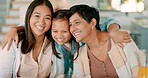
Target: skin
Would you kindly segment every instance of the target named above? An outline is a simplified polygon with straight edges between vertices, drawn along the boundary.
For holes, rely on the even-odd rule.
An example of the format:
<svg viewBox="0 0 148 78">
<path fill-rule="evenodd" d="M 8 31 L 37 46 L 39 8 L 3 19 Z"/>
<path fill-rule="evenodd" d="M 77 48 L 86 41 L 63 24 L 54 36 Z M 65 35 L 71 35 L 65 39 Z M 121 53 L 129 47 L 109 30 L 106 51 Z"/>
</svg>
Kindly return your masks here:
<svg viewBox="0 0 148 78">
<path fill-rule="evenodd" d="M 30 27 L 32 32 L 35 37 L 36 41 L 35 45 L 33 49 L 33 53 L 32 51 L 33 54 L 32 54 L 35 61 L 37 61 L 37 59 L 39 55 L 41 49 L 45 36 L 45 32 L 48 31 L 51 25 L 51 23 L 52 15 L 50 10 L 47 6 L 43 5 L 40 5 L 36 7 L 33 12 L 30 19 Z"/>
<path fill-rule="evenodd" d="M 90 54 L 91 53 L 98 59 L 102 61 L 105 61 L 108 56 L 108 52 L 110 51 L 112 47 L 111 42 L 111 40 L 109 36 L 104 34 L 104 33 L 97 30 L 96 29 L 94 26 L 96 26 L 96 22 L 97 23 L 95 19 L 93 18 L 90 23 L 88 23 L 83 19 L 76 13 L 72 15 L 69 20 L 70 20 L 70 31 L 74 37 L 75 37 L 77 42 L 83 42 L 87 44 Z M 132 74 L 133 76 L 133 78 L 136 78 L 137 76 L 138 67 L 134 67 L 134 69 L 133 67 L 131 71 L 134 73 Z M 77 19 L 79 22 L 81 23 L 77 23 Z M 134 72 L 132 71 L 136 71 Z"/>
<path fill-rule="evenodd" d="M 123 47 L 125 46 L 121 43 L 127 43 L 131 42 L 131 38 L 128 32 L 124 31 L 120 31 L 118 26 L 116 25 L 118 24 L 111 24 L 109 27 L 108 31 L 110 32 L 106 33 L 108 35 L 120 46 Z M 8 50 L 9 50 L 12 40 L 15 40 L 16 46 L 17 46 L 19 42 L 19 38 L 17 33 L 25 29 L 24 28 L 23 26 L 21 27 L 22 26 L 18 27 L 14 27 L 9 30 L 5 36 L 2 42 L 2 50 L 6 45 L 7 43 L 8 45 L 7 51 Z M 63 42 L 58 43 L 61 44 L 63 44 Z M 77 25 L 77 24 L 78 23 L 74 24 Z M 62 28 L 61 26 L 60 30 Z M 59 42 L 56 40 L 55 40 L 55 41 Z M 74 36 L 76 37 L 75 34 Z M 77 37 L 76 39 L 78 39 Z"/>
<path fill-rule="evenodd" d="M 88 41 L 87 38 L 88 40 L 90 36 L 87 35 L 91 32 L 91 28 L 95 28 L 94 27 L 90 27 L 90 23 L 89 25 L 85 20 L 80 17 L 79 16 L 76 12 L 75 14 L 70 17 L 70 31 L 75 38 L 77 42 L 83 42 L 81 41 L 85 42 Z M 83 38 L 84 37 L 86 38 Z"/>
<path fill-rule="evenodd" d="M 58 20 L 53 20 L 52 25 L 52 31 L 51 35 L 52 33 L 52 37 L 58 44 L 62 45 L 66 43 L 69 43 L 69 41 L 71 37 L 70 30 L 69 32 L 69 27 L 68 20 L 64 19 L 56 19 Z"/>
<path fill-rule="evenodd" d="M 38 6 L 34 9 L 34 10 L 31 16 L 30 21 L 30 26 L 32 31 L 36 38 L 37 36 L 37 38 L 44 37 L 45 36 L 45 32 L 48 31 L 51 25 L 51 20 L 52 16 L 51 18 L 51 13 L 50 9 L 46 6 L 42 5 Z"/>
<path fill-rule="evenodd" d="M 102 61 L 104 61 L 105 60 L 107 56 L 107 52 L 111 49 L 110 41 L 110 37 L 106 34 L 103 32 L 96 30 L 95 25 L 96 27 L 96 19 L 95 21 L 94 17 L 90 23 L 88 23 L 83 19 L 76 13 L 74 14 L 70 17 L 70 31 L 75 38 L 77 42 L 83 42 L 87 44 L 90 50 L 95 57 Z"/>
</svg>

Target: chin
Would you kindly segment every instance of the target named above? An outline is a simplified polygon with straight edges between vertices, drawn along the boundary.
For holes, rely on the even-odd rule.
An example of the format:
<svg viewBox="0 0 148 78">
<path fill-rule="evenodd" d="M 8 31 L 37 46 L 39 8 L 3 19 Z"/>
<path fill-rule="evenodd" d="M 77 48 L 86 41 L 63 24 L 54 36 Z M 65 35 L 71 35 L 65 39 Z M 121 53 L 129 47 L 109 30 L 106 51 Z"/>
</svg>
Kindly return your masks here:
<svg viewBox="0 0 148 78">
<path fill-rule="evenodd" d="M 57 42 L 59 45 L 63 45 L 65 43 Z"/>
<path fill-rule="evenodd" d="M 76 39 L 76 42 L 82 42 L 82 40 L 80 39 Z"/>
</svg>

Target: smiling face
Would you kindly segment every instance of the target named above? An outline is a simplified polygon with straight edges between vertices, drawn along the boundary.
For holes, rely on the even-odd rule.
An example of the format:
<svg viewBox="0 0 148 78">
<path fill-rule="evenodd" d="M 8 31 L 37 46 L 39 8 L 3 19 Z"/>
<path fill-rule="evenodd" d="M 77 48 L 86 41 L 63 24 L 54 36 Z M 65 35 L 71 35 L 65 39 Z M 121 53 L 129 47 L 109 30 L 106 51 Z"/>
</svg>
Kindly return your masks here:
<svg viewBox="0 0 148 78">
<path fill-rule="evenodd" d="M 69 41 L 71 37 L 71 35 L 69 29 L 69 24 L 67 19 L 56 19 L 58 20 L 53 20 L 52 25 L 52 31 L 51 29 L 52 33 L 52 37 L 58 44 L 62 45 L 69 42 Z"/>
<path fill-rule="evenodd" d="M 85 42 L 85 39 L 87 39 L 89 34 L 90 34 L 91 30 L 90 24 L 79 16 L 78 13 L 76 13 L 72 15 L 69 20 L 70 20 L 70 31 L 71 33 L 75 38 L 77 42 Z"/>
<path fill-rule="evenodd" d="M 47 6 L 43 5 L 40 5 L 36 7 L 33 12 L 30 18 L 30 27 L 35 37 L 38 37 L 45 36 L 45 32 L 48 31 L 51 25 L 52 15 L 51 11 Z"/>
</svg>

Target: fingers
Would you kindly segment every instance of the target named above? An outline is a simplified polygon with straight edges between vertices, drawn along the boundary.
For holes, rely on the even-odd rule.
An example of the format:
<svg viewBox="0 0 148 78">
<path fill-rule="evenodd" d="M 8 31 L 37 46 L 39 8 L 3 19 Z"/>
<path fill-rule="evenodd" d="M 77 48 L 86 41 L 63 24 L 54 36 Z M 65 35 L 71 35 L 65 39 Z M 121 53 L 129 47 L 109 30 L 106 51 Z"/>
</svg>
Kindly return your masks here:
<svg viewBox="0 0 148 78">
<path fill-rule="evenodd" d="M 122 41 L 120 42 L 127 43 L 131 42 L 132 39 L 128 32 L 124 31 L 120 31 L 123 33 Z"/>
<path fill-rule="evenodd" d="M 2 45 L 2 49 L 3 49 L 7 46 L 5 45 L 9 45 L 7 47 L 7 50 L 9 50 L 13 39 L 9 38 L 11 39 L 7 39 L 7 38 L 3 40 Z"/>
<path fill-rule="evenodd" d="M 7 40 L 3 40 L 2 43 L 2 48 L 3 50 L 6 45 L 7 43 Z"/>
<path fill-rule="evenodd" d="M 7 52 L 9 50 L 12 42 L 12 38 L 10 41 L 8 41 L 7 45 L 8 44 L 7 48 Z"/>
<path fill-rule="evenodd" d="M 112 31 L 110 34 L 111 38 L 117 43 L 128 43 L 131 42 L 132 38 L 131 40 L 131 37 L 127 31 L 123 30 L 117 31 L 119 30 L 115 31 Z M 123 45 L 121 45 L 121 46 L 122 46 Z M 119 44 L 119 45 L 120 45 L 120 44 Z"/>
<path fill-rule="evenodd" d="M 15 40 L 15 43 L 18 48 L 19 38 L 17 35 L 14 40 Z"/>
<path fill-rule="evenodd" d="M 125 37 L 124 35 L 123 41 L 124 43 L 128 43 L 132 41 L 132 39 L 130 35 L 128 33 Z"/>
<path fill-rule="evenodd" d="M 124 43 L 128 43 L 132 41 L 131 39 L 127 39 L 126 41 L 125 39 L 121 42 Z"/>
<path fill-rule="evenodd" d="M 124 48 L 124 45 L 123 44 L 119 42 L 119 43 L 116 44 L 122 48 Z"/>
</svg>

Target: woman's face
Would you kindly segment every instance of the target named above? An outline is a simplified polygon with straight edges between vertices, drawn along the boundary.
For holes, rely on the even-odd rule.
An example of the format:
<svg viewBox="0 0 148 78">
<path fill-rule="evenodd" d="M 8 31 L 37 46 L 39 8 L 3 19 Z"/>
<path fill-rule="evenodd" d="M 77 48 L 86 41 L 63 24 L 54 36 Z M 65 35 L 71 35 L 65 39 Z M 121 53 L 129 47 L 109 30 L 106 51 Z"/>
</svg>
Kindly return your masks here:
<svg viewBox="0 0 148 78">
<path fill-rule="evenodd" d="M 52 15 L 51 11 L 47 6 L 43 5 L 40 5 L 36 7 L 33 12 L 30 19 L 30 26 L 32 31 L 34 35 L 38 37 L 45 36 L 45 32 L 48 31 L 51 25 Z"/>
<path fill-rule="evenodd" d="M 77 42 L 85 42 L 85 38 L 86 40 L 91 30 L 90 24 L 88 23 L 87 22 L 87 21 L 81 18 L 78 14 L 79 13 L 76 13 L 72 15 L 69 20 L 70 20 L 70 31 L 71 33 L 75 38 Z"/>
<path fill-rule="evenodd" d="M 64 43 L 68 43 L 71 37 L 71 34 L 70 33 L 68 20 L 63 19 L 65 20 L 61 19 L 56 19 L 58 20 L 53 20 L 52 25 L 52 37 L 58 44 L 63 45 Z"/>
</svg>

